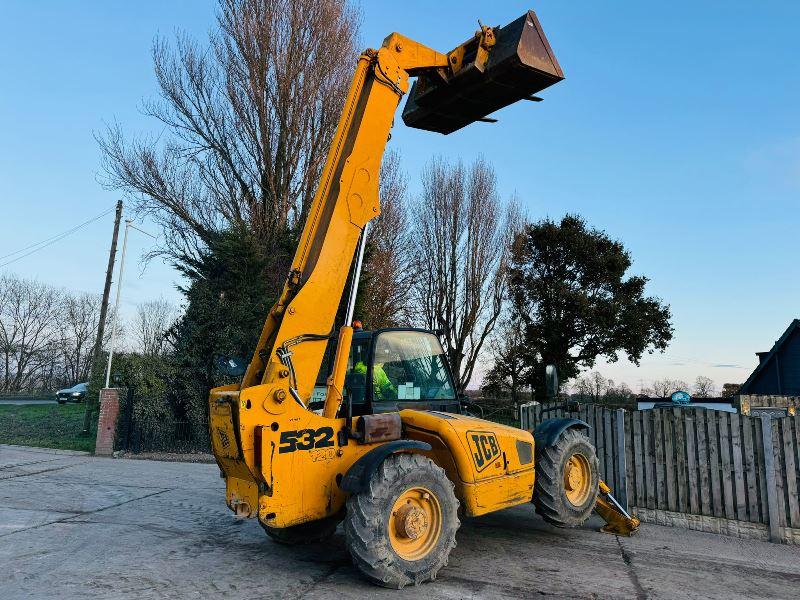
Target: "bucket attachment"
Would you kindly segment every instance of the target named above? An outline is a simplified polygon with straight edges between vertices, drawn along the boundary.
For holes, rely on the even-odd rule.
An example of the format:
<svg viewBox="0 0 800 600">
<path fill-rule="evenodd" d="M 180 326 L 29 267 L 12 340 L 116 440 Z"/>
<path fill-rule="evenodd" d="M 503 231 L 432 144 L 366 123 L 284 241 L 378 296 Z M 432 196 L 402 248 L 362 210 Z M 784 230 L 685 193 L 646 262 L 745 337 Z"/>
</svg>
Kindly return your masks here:
<svg viewBox="0 0 800 600">
<path fill-rule="evenodd" d="M 533 11 L 529 12 L 502 28 L 482 27 L 474 37 L 449 53 L 450 68 L 420 75 L 410 93 L 402 114 L 405 124 L 410 127 L 448 134 L 478 120 L 492 121 L 486 116 L 521 99 L 538 100 L 534 94 L 564 79 L 564 75 Z"/>
</svg>

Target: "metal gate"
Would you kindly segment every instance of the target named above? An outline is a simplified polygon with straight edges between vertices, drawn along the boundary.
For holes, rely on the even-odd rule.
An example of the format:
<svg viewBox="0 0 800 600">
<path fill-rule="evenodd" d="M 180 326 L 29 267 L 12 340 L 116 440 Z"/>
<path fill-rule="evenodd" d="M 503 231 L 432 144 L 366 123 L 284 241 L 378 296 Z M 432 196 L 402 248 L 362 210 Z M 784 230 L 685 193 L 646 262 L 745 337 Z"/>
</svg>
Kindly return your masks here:
<svg viewBox="0 0 800 600">
<path fill-rule="evenodd" d="M 134 388 L 130 387 L 127 392 L 118 430 L 118 450 L 136 454 L 144 452 L 195 453 L 201 452 L 206 453 L 210 452 L 210 444 L 208 436 L 208 425 L 206 421 L 194 423 L 187 420 L 169 419 L 163 419 L 156 421 L 137 418 L 135 408 L 137 400 Z"/>
</svg>

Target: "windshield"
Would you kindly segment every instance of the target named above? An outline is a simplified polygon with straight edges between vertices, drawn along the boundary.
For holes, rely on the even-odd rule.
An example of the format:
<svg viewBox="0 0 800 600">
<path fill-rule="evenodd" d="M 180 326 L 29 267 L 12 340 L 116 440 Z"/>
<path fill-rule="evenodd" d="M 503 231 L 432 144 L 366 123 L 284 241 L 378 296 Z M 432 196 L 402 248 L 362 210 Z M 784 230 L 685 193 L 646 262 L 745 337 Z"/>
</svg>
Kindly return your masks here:
<svg viewBox="0 0 800 600">
<path fill-rule="evenodd" d="M 433 334 L 416 331 L 389 331 L 379 334 L 375 347 L 372 376 L 373 396 L 376 401 L 450 400 L 455 399 L 455 392 L 447 370 L 442 349 L 438 339 Z"/>
</svg>

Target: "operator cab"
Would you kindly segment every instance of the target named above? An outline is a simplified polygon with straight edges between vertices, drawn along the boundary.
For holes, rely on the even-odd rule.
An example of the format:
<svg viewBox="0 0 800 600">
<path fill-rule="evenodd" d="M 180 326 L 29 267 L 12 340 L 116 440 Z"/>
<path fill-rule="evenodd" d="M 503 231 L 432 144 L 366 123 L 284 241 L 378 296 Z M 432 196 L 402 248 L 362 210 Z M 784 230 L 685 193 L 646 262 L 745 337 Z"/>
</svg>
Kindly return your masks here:
<svg viewBox="0 0 800 600">
<path fill-rule="evenodd" d="M 372 331 L 356 331 L 353 336 L 346 375 L 340 416 L 347 416 L 352 402 L 352 416 L 400 411 L 407 408 L 460 413 L 460 405 L 448 364 L 438 337 L 429 331 L 410 328 L 391 328 Z"/>
</svg>

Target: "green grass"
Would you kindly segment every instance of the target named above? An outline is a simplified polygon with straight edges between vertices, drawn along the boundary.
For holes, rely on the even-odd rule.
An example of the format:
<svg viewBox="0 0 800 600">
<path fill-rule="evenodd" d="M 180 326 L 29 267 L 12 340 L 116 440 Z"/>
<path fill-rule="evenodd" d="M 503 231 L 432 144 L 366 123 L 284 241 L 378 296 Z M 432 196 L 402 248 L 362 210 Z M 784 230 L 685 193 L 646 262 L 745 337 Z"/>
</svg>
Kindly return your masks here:
<svg viewBox="0 0 800 600">
<path fill-rule="evenodd" d="M 95 432 L 88 436 L 81 436 L 85 408 L 84 403 L 59 405 L 0 405 L 0 443 L 73 450 L 93 451 L 95 444 Z"/>
</svg>

